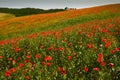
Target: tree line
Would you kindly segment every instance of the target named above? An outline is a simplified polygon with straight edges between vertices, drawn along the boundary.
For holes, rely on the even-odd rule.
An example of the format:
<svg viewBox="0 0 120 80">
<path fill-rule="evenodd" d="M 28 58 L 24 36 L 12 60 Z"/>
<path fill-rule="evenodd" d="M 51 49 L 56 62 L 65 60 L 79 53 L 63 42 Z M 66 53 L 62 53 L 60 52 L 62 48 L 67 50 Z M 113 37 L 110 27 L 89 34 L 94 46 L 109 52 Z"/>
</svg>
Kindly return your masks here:
<svg viewBox="0 0 120 80">
<path fill-rule="evenodd" d="M 14 14 L 16 17 L 28 15 L 37 14 L 50 13 L 56 12 L 65 11 L 65 9 L 49 9 L 47 10 L 34 8 L 23 8 L 19 9 L 11 8 L 0 8 L 0 13 L 5 13 Z"/>
</svg>

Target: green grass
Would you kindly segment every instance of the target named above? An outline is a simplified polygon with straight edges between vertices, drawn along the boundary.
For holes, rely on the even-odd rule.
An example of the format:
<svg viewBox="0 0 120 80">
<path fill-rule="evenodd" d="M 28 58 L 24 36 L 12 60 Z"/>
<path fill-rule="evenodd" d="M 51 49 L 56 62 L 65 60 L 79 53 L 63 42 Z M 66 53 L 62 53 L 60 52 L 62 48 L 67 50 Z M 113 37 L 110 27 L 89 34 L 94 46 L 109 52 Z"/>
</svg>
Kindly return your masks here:
<svg viewBox="0 0 120 80">
<path fill-rule="evenodd" d="M 32 25 L 32 28 L 30 25 L 29 28 L 20 29 L 20 31 L 15 32 L 11 32 L 6 35 L 2 35 L 1 33 L 0 39 L 7 39 L 12 38 L 25 36 L 32 33 L 38 33 L 44 31 L 54 30 L 58 30 L 62 28 L 68 27 L 78 24 L 80 24 L 96 20 L 107 19 L 107 18 L 118 17 L 120 16 L 120 12 L 116 13 L 112 13 L 112 14 L 107 11 L 103 11 L 102 13 L 95 14 L 83 16 L 71 18 L 72 19 L 63 20 L 59 22 L 53 23 L 48 25 L 46 24 L 41 24 L 35 23 L 37 24 Z M 36 27 L 33 27 L 34 25 Z"/>
<path fill-rule="evenodd" d="M 120 55 L 119 57 L 120 51 L 120 41 L 119 37 L 120 33 L 119 18 L 109 18 L 111 19 L 100 20 L 102 21 L 97 21 L 85 26 L 82 28 L 80 27 L 74 30 L 70 33 L 68 34 L 64 32 L 61 31 L 61 35 L 51 35 L 46 37 L 45 38 L 43 34 L 41 37 L 39 36 L 35 38 L 29 39 L 31 38 L 27 38 L 21 41 L 15 41 L 6 45 L 0 46 L 0 71 L 1 69 L 0 75 L 0 79 L 3 80 L 7 80 L 20 79 L 25 80 L 27 76 L 32 80 L 84 80 L 100 80 L 100 79 L 104 80 L 108 79 L 109 80 L 118 80 L 120 77 L 120 73 L 119 75 L 120 69 Z M 40 55 L 40 57 L 36 58 L 36 55 Z M 91 32 L 92 34 L 93 35 L 89 36 L 88 36 Z M 102 57 L 97 55 L 103 55 L 103 59 Z M 61 36 L 57 39 L 56 36 Z M 98 61 L 99 57 L 102 60 Z M 93 26 L 97 26 L 98 27 L 94 28 L 93 27 Z M 115 32 L 119 32 L 116 35 Z M 47 58 L 49 60 L 46 60 L 46 56 Z M 21 64 L 22 62 L 23 66 L 19 64 Z M 108 34 L 111 33 L 112 35 Z M 81 33 L 78 32 L 81 31 Z M 15 70 L 10 70 L 13 69 Z"/>
<path fill-rule="evenodd" d="M 0 21 L 1 21 L 9 19 L 16 17 L 12 14 L 1 13 L 0 15 L 1 17 L 0 16 Z M 2 17 L 2 15 L 3 15 L 3 16 Z"/>
</svg>

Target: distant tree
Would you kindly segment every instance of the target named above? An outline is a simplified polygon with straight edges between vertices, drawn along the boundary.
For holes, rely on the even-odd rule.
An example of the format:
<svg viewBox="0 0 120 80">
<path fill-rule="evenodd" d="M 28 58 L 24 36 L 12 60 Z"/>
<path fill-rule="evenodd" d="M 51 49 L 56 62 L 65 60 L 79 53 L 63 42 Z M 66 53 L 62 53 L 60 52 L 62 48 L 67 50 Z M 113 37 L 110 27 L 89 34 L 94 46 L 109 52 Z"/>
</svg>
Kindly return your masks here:
<svg viewBox="0 0 120 80">
<path fill-rule="evenodd" d="M 8 13 L 13 14 L 18 17 L 19 16 L 23 16 L 28 15 L 37 14 L 50 13 L 55 12 L 66 11 L 63 9 L 52 9 L 46 10 L 33 8 L 23 8 L 19 9 L 7 8 L 0 8 L 0 12 L 3 13 Z"/>
<path fill-rule="evenodd" d="M 67 8 L 69 7 L 65 7 L 65 10 L 69 9 Z"/>
</svg>

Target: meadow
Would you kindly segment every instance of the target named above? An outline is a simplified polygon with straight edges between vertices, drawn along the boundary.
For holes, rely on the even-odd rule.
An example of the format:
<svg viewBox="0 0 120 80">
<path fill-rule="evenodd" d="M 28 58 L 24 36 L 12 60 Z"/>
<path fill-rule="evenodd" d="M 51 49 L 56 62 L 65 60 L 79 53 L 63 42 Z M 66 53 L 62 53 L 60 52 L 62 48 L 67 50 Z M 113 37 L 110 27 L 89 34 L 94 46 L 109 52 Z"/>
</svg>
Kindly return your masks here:
<svg viewBox="0 0 120 80">
<path fill-rule="evenodd" d="M 0 35 L 1 33 L 0 40 L 0 80 L 119 80 L 120 78 L 120 15 L 119 4 L 115 4 L 117 5 L 112 5 L 78 10 L 67 11 L 55 13 L 35 15 L 22 17 L 19 17 L 8 20 L 3 20 L 0 24 Z M 91 11 L 95 11 L 92 14 Z M 40 22 L 37 20 L 41 19 Z M 68 14 L 70 15 L 65 15 Z"/>
</svg>

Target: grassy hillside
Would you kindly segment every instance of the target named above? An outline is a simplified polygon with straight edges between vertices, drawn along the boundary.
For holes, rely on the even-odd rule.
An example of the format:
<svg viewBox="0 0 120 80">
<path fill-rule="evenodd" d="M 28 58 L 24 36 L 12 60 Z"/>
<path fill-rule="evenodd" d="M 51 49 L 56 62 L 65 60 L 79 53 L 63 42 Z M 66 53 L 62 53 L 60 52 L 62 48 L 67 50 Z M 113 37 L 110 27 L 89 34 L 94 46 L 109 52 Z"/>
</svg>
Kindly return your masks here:
<svg viewBox="0 0 120 80">
<path fill-rule="evenodd" d="M 32 80 L 62 80 L 97 80 L 95 79 L 102 80 L 119 80 L 120 78 L 120 48 L 120 17 L 113 17 L 106 19 L 102 20 L 98 20 L 86 23 L 79 25 L 79 24 L 63 29 L 55 31 L 42 32 L 41 34 L 32 34 L 23 38 L 8 40 L 0 42 L 0 79 L 3 80 L 11 80 L 16 79 L 27 80 L 31 79 Z"/>
<path fill-rule="evenodd" d="M 14 15 L 5 13 L 0 13 L 0 21 L 10 19 L 16 17 Z"/>
<path fill-rule="evenodd" d="M 17 80 L 15 79 L 22 80 L 65 80 L 119 80 L 120 78 L 120 4 L 115 4 L 113 5 L 109 5 L 89 8 L 76 10 L 72 10 L 61 12 L 45 14 L 32 15 L 32 16 L 17 17 L 6 20 L 0 21 L 0 76 L 0 80 Z"/>
<path fill-rule="evenodd" d="M 62 27 L 67 27 L 71 25 L 77 24 L 81 24 L 81 23 L 90 21 L 98 19 L 111 18 L 109 17 L 119 16 L 120 14 L 120 5 L 118 4 L 114 4 L 116 5 L 110 5 L 98 7 L 89 8 L 83 9 L 73 10 L 61 12 L 45 14 L 32 15 L 32 16 L 19 17 L 3 21 L 0 22 L 0 39 L 10 38 L 17 37 L 25 36 L 29 34 L 38 32 L 45 31 L 49 30 L 58 29 Z"/>
</svg>

